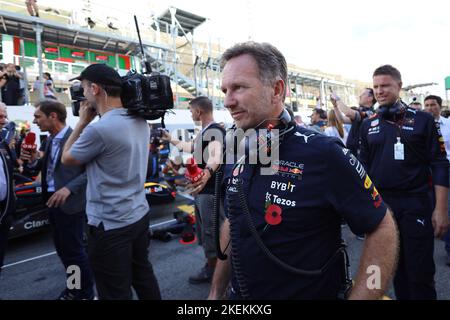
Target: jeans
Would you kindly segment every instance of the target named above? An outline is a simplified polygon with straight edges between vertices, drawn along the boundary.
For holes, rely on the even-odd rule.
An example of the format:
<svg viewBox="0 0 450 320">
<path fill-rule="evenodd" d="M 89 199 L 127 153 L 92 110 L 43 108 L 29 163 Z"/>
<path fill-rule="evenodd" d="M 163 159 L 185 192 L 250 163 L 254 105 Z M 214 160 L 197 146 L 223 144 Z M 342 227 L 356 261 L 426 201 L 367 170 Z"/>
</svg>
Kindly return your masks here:
<svg viewBox="0 0 450 320">
<path fill-rule="evenodd" d="M 160 300 L 161 298 L 159 287 L 150 262 L 148 258 L 148 248 L 150 243 L 149 232 L 149 213 L 137 222 L 125 227 L 105 231 L 102 223 L 97 227 L 89 226 L 89 241 L 88 248 L 89 256 L 94 274 L 99 299 L 104 300 L 128 300 L 132 299 L 132 295 L 131 286 L 135 289 L 137 295 L 140 300 Z"/>
<path fill-rule="evenodd" d="M 69 266 L 78 266 L 80 270 L 81 281 L 81 289 L 71 289 L 67 288 L 67 291 L 74 295 L 77 299 L 91 299 L 94 295 L 94 284 L 93 275 L 85 248 L 83 242 L 84 228 L 86 221 L 85 211 L 74 214 L 66 214 L 58 208 L 49 208 L 48 210 L 50 223 L 52 227 L 54 243 L 58 255 L 67 271 Z M 73 272 L 67 274 L 67 278 L 74 274 Z"/>
</svg>

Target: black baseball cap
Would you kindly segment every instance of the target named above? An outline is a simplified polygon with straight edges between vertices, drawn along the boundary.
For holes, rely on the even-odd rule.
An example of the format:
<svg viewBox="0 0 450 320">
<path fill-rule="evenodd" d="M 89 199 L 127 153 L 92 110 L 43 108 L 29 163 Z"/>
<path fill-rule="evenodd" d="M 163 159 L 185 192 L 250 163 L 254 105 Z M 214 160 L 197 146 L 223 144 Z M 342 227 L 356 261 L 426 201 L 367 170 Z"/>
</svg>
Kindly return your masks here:
<svg viewBox="0 0 450 320">
<path fill-rule="evenodd" d="M 83 80 L 87 80 L 94 83 L 113 86 L 122 87 L 122 80 L 120 76 L 117 71 L 105 64 L 91 64 L 83 70 L 79 76 L 71 79 L 68 81 L 78 80 L 82 81 Z"/>
</svg>

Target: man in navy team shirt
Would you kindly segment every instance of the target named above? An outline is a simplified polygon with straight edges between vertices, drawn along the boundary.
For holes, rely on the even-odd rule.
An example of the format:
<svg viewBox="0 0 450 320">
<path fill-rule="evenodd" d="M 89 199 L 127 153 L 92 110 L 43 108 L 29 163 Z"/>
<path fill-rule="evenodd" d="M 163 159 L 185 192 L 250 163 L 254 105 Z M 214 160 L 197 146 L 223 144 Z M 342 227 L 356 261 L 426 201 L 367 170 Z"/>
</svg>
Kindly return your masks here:
<svg viewBox="0 0 450 320">
<path fill-rule="evenodd" d="M 400 251 L 399 264 L 394 280 L 395 295 L 399 300 L 422 299 L 436 299 L 434 280 L 435 267 L 433 258 L 434 244 L 434 236 L 440 238 L 445 234 L 449 224 L 447 213 L 448 209 L 448 163 L 444 144 L 439 127 L 431 115 L 408 107 L 399 98 L 402 85 L 401 74 L 397 69 L 389 65 L 384 65 L 375 70 L 373 78 L 375 96 L 380 106 L 377 114 L 363 122 L 361 129 L 361 149 L 360 158 L 384 200 L 393 210 L 400 234 Z M 434 205 L 431 199 L 434 191 L 436 199 Z"/>
<path fill-rule="evenodd" d="M 247 42 L 228 49 L 222 57 L 222 90 L 225 95 L 225 106 L 229 110 L 237 128 L 245 130 L 253 128 L 271 128 L 280 130 L 279 158 L 272 160 L 273 175 L 262 175 L 261 165 L 237 162 L 226 167 L 224 180 L 226 219 L 221 230 L 221 247 L 229 258 L 217 263 L 208 299 L 218 299 L 224 295 L 231 278 L 231 287 L 227 296 L 232 299 L 337 299 L 344 280 L 341 247 L 341 219 L 345 219 L 354 232 L 367 234 L 358 273 L 349 299 L 376 299 L 382 297 L 395 267 L 397 251 L 397 235 L 393 218 L 361 164 L 337 139 L 327 137 L 296 125 L 284 108 L 287 76 L 286 62 L 282 54 L 270 44 Z M 375 268 L 379 277 L 379 285 L 367 286 L 371 268 Z"/>
</svg>

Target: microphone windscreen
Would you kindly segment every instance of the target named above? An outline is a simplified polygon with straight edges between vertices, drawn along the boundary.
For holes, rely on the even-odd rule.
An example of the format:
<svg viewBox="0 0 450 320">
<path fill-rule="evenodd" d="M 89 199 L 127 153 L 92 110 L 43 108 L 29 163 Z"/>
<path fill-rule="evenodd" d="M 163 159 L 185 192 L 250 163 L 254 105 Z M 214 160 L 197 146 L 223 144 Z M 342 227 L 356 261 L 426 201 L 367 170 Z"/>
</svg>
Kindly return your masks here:
<svg viewBox="0 0 450 320">
<path fill-rule="evenodd" d="M 36 134 L 33 132 L 29 132 L 26 136 L 24 140 L 25 144 L 30 145 L 34 145 L 36 141 Z"/>
</svg>

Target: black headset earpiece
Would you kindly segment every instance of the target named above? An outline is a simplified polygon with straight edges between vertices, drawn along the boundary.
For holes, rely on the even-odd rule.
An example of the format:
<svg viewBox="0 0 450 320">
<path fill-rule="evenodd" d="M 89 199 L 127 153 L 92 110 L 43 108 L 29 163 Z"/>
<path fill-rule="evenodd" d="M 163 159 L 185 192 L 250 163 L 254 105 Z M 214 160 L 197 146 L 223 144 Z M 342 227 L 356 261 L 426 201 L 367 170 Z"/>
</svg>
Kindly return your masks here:
<svg viewBox="0 0 450 320">
<path fill-rule="evenodd" d="M 383 119 L 393 121 L 397 121 L 399 117 L 403 114 L 406 108 L 406 106 L 401 100 L 397 100 L 393 105 L 384 105 L 379 107 L 377 111 L 378 115 Z"/>
<path fill-rule="evenodd" d="M 247 158 L 251 158 L 252 160 L 258 157 L 259 150 L 261 147 L 260 130 L 254 129 L 251 134 L 239 135 L 235 135 L 237 129 L 235 125 L 226 132 L 226 152 L 232 152 L 232 154 L 243 150 Z M 281 129 L 284 133 L 286 129 L 292 128 L 292 126 L 295 126 L 295 121 L 287 109 L 283 109 L 277 120 L 281 123 L 284 128 Z M 259 128 L 261 129 L 265 129 L 266 133 L 272 129 L 268 127 L 266 128 Z M 237 137 L 241 136 L 241 140 L 237 139 Z M 235 144 L 237 148 L 236 151 Z M 265 140 L 269 140 L 269 138 Z"/>
<path fill-rule="evenodd" d="M 286 127 L 291 126 L 294 121 L 293 117 L 291 115 L 287 109 L 285 108 L 280 115 L 279 119 L 282 124 Z"/>
<path fill-rule="evenodd" d="M 377 113 L 382 119 L 383 117 L 383 119 L 388 117 L 389 110 L 390 108 L 388 106 L 384 105 L 383 106 L 379 106 L 378 111 L 377 109 Z"/>
</svg>

